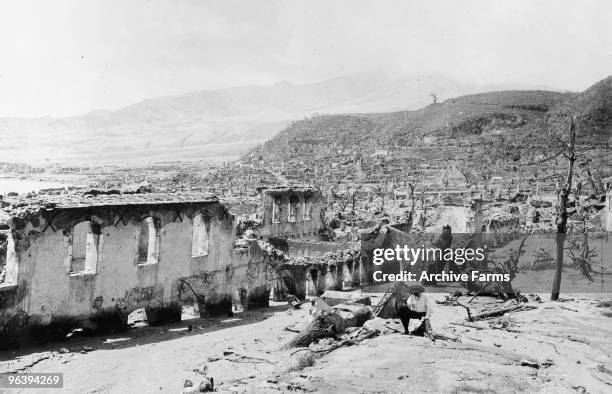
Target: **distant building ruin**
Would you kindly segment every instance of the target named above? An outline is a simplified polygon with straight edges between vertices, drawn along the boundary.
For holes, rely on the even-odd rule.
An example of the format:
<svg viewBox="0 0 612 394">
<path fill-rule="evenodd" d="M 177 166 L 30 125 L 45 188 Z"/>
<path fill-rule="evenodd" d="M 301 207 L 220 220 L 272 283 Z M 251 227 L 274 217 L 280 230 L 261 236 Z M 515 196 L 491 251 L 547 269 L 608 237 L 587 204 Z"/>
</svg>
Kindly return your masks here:
<svg viewBox="0 0 612 394">
<path fill-rule="evenodd" d="M 264 188 L 260 189 L 263 212 L 263 226 L 260 234 L 265 237 L 280 237 L 305 239 L 317 237 L 320 230 L 325 227 L 321 215 L 322 210 L 321 201 L 321 193 L 317 188 L 300 186 L 281 186 L 283 187 Z"/>
<path fill-rule="evenodd" d="M 0 349 L 53 338 L 62 338 L 74 328 L 87 327 L 99 333 L 126 329 L 129 313 L 144 308 L 149 325 L 180 321 L 183 306 L 197 305 L 202 316 L 228 314 L 238 303 L 244 308 L 268 305 L 271 291 L 277 300 L 290 293 L 299 297 L 320 294 L 326 290 L 348 288 L 365 280 L 365 269 L 357 244 L 318 242 L 318 231 L 324 227 L 319 189 L 307 187 L 280 187 L 261 190 L 261 202 L 264 212 L 263 225 L 256 231 L 245 232 L 237 239 L 238 220 L 220 200 L 210 194 L 190 192 L 172 194 L 141 192 L 122 194 L 118 191 L 81 194 L 42 195 L 27 199 L 16 198 L 3 204 L 0 228 Z M 265 241 L 264 236 L 271 240 L 280 237 L 293 245 L 297 255 L 293 257 Z"/>
</svg>

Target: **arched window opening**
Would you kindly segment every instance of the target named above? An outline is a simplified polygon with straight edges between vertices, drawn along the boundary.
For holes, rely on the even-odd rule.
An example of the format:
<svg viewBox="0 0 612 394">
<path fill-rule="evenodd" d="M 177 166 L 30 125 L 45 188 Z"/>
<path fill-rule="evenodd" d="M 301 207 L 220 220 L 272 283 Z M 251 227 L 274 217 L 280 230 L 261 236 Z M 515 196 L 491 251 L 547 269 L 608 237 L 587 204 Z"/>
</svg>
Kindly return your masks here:
<svg viewBox="0 0 612 394">
<path fill-rule="evenodd" d="M 71 265 L 70 270 L 70 274 L 96 273 L 99 256 L 99 247 L 101 232 L 101 227 L 98 223 L 91 221 L 83 221 L 74 226 L 72 230 L 70 244 Z"/>
<path fill-rule="evenodd" d="M 281 199 L 276 197 L 273 201 L 272 212 L 272 222 L 275 223 L 281 223 Z"/>
<path fill-rule="evenodd" d="M 193 224 L 192 249 L 192 257 L 208 256 L 209 246 L 210 218 L 206 217 L 202 214 L 198 214 L 194 217 Z"/>
<path fill-rule="evenodd" d="M 293 223 L 295 223 L 297 220 L 298 207 L 299 199 L 297 196 L 290 196 L 288 206 L 288 222 Z"/>
<path fill-rule="evenodd" d="M 138 251 L 138 264 L 144 265 L 145 264 L 155 264 L 159 262 L 160 226 L 161 222 L 158 218 L 148 217 L 141 221 L 139 228 L 139 233 L 138 240 L 139 238 Z"/>
<path fill-rule="evenodd" d="M 304 201 L 303 204 L 303 220 L 306 221 L 311 220 L 312 202 L 310 201 Z"/>
</svg>

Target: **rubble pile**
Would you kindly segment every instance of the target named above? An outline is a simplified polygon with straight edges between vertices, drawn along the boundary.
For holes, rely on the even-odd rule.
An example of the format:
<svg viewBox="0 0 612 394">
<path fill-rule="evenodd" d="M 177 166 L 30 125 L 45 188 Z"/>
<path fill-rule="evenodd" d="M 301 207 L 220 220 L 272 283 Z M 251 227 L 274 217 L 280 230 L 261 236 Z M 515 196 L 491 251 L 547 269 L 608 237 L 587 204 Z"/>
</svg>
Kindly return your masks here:
<svg viewBox="0 0 612 394">
<path fill-rule="evenodd" d="M 6 199 L 7 206 L 2 209 L 12 217 L 24 218 L 30 215 L 34 215 L 43 210 L 95 207 L 129 205 L 158 204 L 200 202 L 215 202 L 219 200 L 216 197 L 208 193 L 195 192 L 165 193 L 127 192 L 125 193 L 114 190 L 108 190 L 90 189 L 90 191 L 58 195 L 37 195 L 26 197 L 18 197 L 14 199 Z"/>
<path fill-rule="evenodd" d="M 327 266 L 336 266 L 341 263 L 355 263 L 359 262 L 361 255 L 361 251 L 356 247 L 354 248 L 350 248 L 333 252 L 327 252 L 321 256 L 317 257 L 311 257 L 307 256 L 296 258 L 289 258 L 288 262 L 292 265 L 303 265 L 308 266 L 312 265 Z"/>
<path fill-rule="evenodd" d="M 258 239 L 256 234 L 252 229 L 247 229 L 242 235 L 242 236 L 234 241 L 234 250 L 241 252 L 247 252 L 252 242 L 256 242 L 263 253 L 272 258 L 276 261 L 288 261 L 289 257 L 286 253 L 270 244 L 270 243 L 262 239 Z"/>
<path fill-rule="evenodd" d="M 3 208 L 4 216 L 8 218 L 7 223 L 13 218 L 24 220 L 30 217 L 36 216 L 40 211 L 53 209 L 57 207 L 57 203 L 48 200 L 43 197 L 35 197 L 37 198 L 21 199 L 10 202 L 9 200 L 9 204 Z"/>
</svg>

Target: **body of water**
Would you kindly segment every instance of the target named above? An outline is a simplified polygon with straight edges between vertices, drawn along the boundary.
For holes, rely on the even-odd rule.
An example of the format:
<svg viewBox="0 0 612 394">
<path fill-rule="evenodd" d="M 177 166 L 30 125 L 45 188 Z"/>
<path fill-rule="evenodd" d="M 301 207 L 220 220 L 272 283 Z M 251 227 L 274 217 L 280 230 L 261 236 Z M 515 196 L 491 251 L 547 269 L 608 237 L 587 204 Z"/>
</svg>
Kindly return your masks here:
<svg viewBox="0 0 612 394">
<path fill-rule="evenodd" d="M 5 195 L 10 192 L 15 192 L 21 194 L 38 191 L 42 189 L 53 188 L 57 188 L 69 186 L 70 185 L 57 182 L 49 181 L 45 181 L 30 179 L 6 178 L 0 178 L 0 195 Z"/>
</svg>

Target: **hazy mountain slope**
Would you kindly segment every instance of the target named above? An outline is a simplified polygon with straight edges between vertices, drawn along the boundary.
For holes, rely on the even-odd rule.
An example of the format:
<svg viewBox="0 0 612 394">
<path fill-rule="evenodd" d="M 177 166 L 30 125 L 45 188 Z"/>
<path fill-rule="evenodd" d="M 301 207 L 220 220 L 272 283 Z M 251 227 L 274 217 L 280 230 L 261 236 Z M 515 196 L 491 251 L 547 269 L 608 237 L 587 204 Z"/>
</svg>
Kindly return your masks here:
<svg viewBox="0 0 612 394">
<path fill-rule="evenodd" d="M 255 144 L 264 141 L 283 129 L 290 121 L 314 114 L 354 112 L 376 112 L 419 108 L 431 102 L 430 92 L 435 91 L 440 98 L 478 91 L 481 87 L 462 84 L 440 76 L 391 78 L 377 75 L 363 74 L 304 85 L 282 82 L 266 87 L 248 86 L 149 99 L 115 111 L 94 111 L 84 115 L 64 118 L 0 118 L 1 152 L 4 161 L 32 162 L 57 161 L 69 164 L 198 159 L 232 159 Z"/>
</svg>

